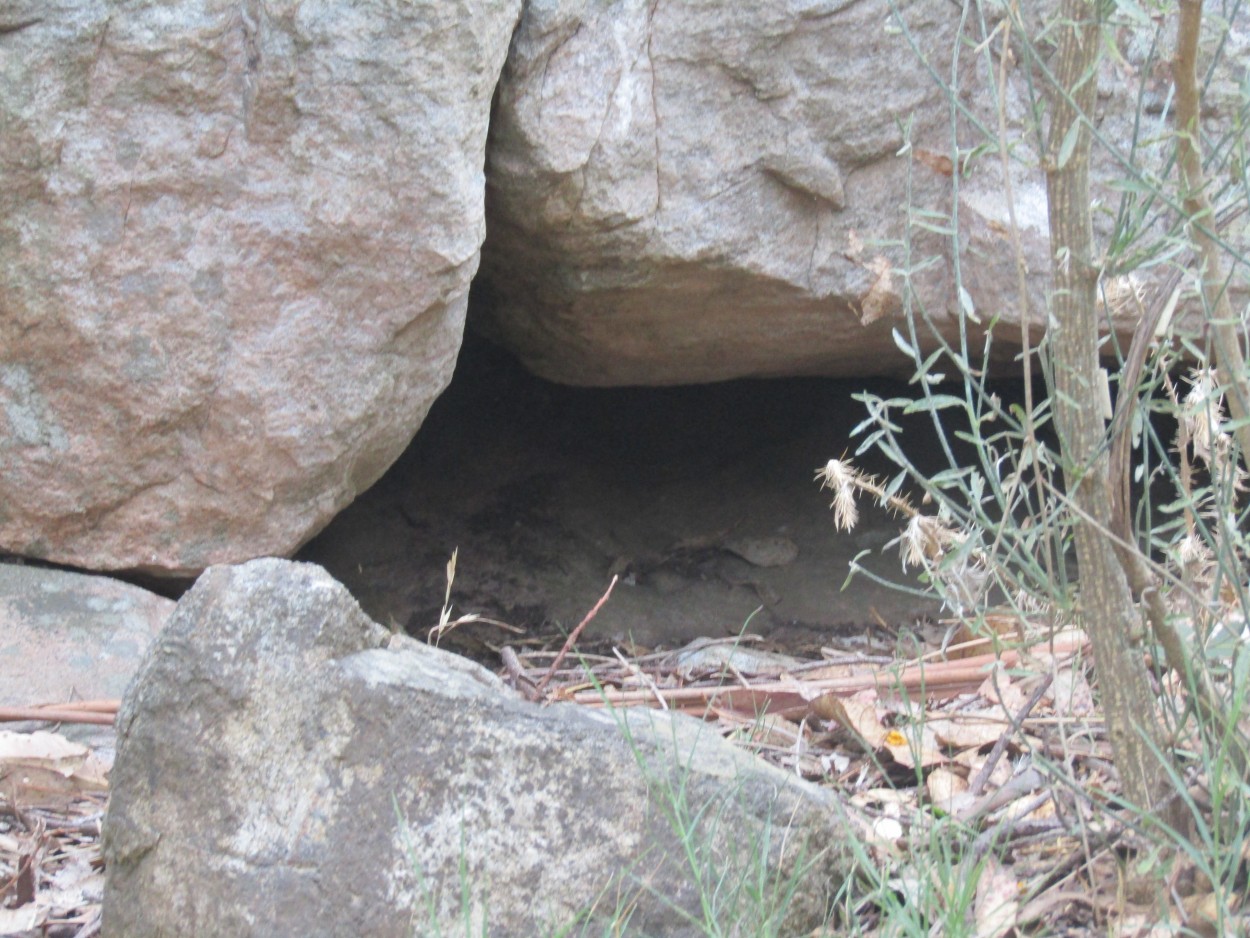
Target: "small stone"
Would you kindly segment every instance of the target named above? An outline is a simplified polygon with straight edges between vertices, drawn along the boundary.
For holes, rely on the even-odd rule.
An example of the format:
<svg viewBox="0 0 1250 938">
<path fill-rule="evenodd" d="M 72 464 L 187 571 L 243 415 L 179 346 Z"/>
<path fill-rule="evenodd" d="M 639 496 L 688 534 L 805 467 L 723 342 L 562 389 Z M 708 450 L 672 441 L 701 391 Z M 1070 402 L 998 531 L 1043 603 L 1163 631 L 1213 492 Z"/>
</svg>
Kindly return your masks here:
<svg viewBox="0 0 1250 938">
<path fill-rule="evenodd" d="M 797 559 L 799 552 L 797 544 L 788 537 L 779 536 L 732 538 L 722 545 L 725 550 L 741 558 L 754 566 L 768 568 L 785 566 Z"/>
</svg>

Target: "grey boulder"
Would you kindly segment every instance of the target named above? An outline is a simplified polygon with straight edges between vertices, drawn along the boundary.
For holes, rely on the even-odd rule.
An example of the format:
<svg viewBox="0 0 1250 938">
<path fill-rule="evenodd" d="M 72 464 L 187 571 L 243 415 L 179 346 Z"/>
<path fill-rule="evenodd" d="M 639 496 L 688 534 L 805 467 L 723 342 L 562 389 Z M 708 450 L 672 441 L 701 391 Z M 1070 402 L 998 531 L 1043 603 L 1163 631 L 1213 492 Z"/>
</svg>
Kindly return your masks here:
<svg viewBox="0 0 1250 938">
<path fill-rule="evenodd" d="M 960 340 L 962 312 L 971 310 L 969 352 L 977 360 L 985 346 L 979 333 L 995 322 L 989 362 L 1018 375 L 1022 325 L 1028 323 L 1034 347 L 1046 332 L 1051 263 L 1043 160 L 1035 147 L 1037 111 L 1029 90 L 1048 93 L 1039 65 L 1032 75 L 1015 28 L 1005 87 L 998 88 L 1005 5 L 988 3 L 972 16 L 956 2 L 856 3 L 840 0 L 772 0 L 766 3 L 544 0 L 527 4 L 503 74 L 488 154 L 488 238 L 482 255 L 480 326 L 548 379 L 579 385 L 668 385 L 765 376 L 911 374 L 916 364 L 894 346 L 893 328 L 906 335 L 904 288 L 913 288 L 923 349 Z M 1099 244 L 1108 244 L 1126 174 L 1121 155 L 1130 150 L 1145 174 L 1167 175 L 1174 132 L 1160 38 L 1151 29 L 1107 31 L 1119 48 L 1100 72 L 1099 135 L 1120 153 L 1096 146 L 1093 163 Z M 1225 23 L 1209 17 L 1202 69 L 1219 58 L 1203 108 L 1212 148 L 1237 138 L 1244 95 L 1239 88 L 1250 58 L 1244 9 Z M 1155 267 L 1107 286 L 1112 298 L 1137 291 L 1149 305 L 1163 277 Z M 1047 0 L 1024 11 L 1043 60 L 1050 50 L 1044 27 L 1059 5 Z M 1135 302 L 1110 303 L 1111 327 L 1126 341 L 1140 316 Z M 1000 100 L 1011 140 L 1010 181 L 990 140 L 998 133 Z M 1011 204 L 1026 278 L 1027 306 L 1019 293 Z M 962 163 L 951 161 L 951 127 L 957 122 Z M 1156 217 L 1147 235 L 1165 236 L 1167 226 Z M 1244 223 L 1228 236 L 1245 248 Z"/>
<path fill-rule="evenodd" d="M 28 708 L 40 704 L 121 698 L 148 648 L 173 611 L 174 602 L 136 586 L 110 578 L 16 564 L 0 563 L 0 707 Z M 112 729 L 89 725 L 65 725 L 61 731 L 72 738 L 106 742 L 111 747 Z"/>
<path fill-rule="evenodd" d="M 210 568 L 180 603 L 124 700 L 105 836 L 107 870 L 104 921 L 106 935 L 333 935 L 484 934 L 532 938 L 566 928 L 594 935 L 615 918 L 630 935 L 696 935 L 708 905 L 729 934 L 802 934 L 820 922 L 846 871 L 846 828 L 835 796 L 754 760 L 691 719 L 649 712 L 612 713 L 526 703 L 478 665 L 385 631 L 365 616 L 347 591 L 316 566 L 261 559 L 236 568 Z M 749 901 L 751 884 L 765 883 L 777 906 Z"/>
</svg>

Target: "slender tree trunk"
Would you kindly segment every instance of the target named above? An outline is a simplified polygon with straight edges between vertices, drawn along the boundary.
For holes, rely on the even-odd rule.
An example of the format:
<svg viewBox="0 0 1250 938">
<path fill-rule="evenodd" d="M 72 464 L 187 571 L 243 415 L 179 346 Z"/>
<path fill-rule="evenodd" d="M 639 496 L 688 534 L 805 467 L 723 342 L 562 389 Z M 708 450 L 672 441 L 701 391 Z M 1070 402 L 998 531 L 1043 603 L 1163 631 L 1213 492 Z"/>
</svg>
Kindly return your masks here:
<svg viewBox="0 0 1250 938">
<path fill-rule="evenodd" d="M 1229 301 L 1221 249 L 1217 242 L 1218 228 L 1216 216 L 1207 193 L 1207 182 L 1202 166 L 1200 139 L 1200 92 L 1197 75 L 1197 62 L 1204 0 L 1180 0 L 1176 54 L 1172 65 L 1177 90 L 1175 111 L 1178 128 L 1178 163 L 1181 171 L 1183 208 L 1190 221 L 1190 237 L 1198 251 L 1201 265 L 1201 289 L 1211 322 L 1220 381 L 1226 385 L 1229 410 L 1237 426 L 1234 434 L 1241 450 L 1242 459 L 1250 466 L 1250 423 L 1245 422 L 1250 409 L 1250 382 L 1237 328 L 1238 321 Z"/>
<path fill-rule="evenodd" d="M 1055 323 L 1052 351 L 1056 393 L 1055 416 L 1060 438 L 1067 491 L 1076 515 L 1074 538 L 1079 569 L 1081 614 L 1093 646 L 1102 704 L 1125 798 L 1143 810 L 1153 808 L 1172 787 L 1157 755 L 1164 746 L 1138 636 L 1142 624 L 1109 535 L 1112 504 L 1101 397 L 1096 304 L 1099 266 L 1094 260 L 1089 187 L 1090 135 L 1085 125 L 1069 137 L 1073 124 L 1094 113 L 1097 96 L 1097 65 L 1101 43 L 1098 0 L 1062 0 L 1057 73 L 1060 86 L 1051 103 L 1047 166 L 1050 235 L 1053 258 L 1053 311 Z"/>
</svg>

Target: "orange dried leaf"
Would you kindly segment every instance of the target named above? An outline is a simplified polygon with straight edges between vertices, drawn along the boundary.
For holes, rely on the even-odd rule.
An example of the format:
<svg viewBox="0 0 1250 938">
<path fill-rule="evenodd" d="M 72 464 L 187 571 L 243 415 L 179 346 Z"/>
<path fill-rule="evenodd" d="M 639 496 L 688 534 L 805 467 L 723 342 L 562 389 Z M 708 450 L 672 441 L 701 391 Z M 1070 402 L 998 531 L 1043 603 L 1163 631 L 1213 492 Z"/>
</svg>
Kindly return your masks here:
<svg viewBox="0 0 1250 938">
<path fill-rule="evenodd" d="M 860 317 L 861 325 L 867 326 L 901 308 L 901 297 L 893 282 L 892 269 L 884 257 L 876 256 L 864 266 L 877 275 L 872 285 L 860 299 L 861 312 Z"/>
<path fill-rule="evenodd" d="M 949 177 L 953 175 L 954 169 L 954 164 L 948 156 L 919 148 L 913 148 L 912 152 L 917 162 L 922 164 L 942 175 Z"/>
</svg>

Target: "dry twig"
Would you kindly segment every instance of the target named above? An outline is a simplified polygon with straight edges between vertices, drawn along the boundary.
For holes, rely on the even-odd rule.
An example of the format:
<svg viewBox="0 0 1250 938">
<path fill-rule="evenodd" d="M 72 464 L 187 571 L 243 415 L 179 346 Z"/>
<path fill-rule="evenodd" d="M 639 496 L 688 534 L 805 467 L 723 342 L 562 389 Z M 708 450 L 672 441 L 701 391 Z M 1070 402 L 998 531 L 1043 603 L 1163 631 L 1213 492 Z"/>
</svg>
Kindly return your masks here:
<svg viewBox="0 0 1250 938">
<path fill-rule="evenodd" d="M 614 575 L 606 591 L 600 599 L 568 637 L 566 641 L 537 687 L 537 691 L 541 695 L 564 659 L 586 627 L 606 602 L 618 580 L 618 576 Z"/>
</svg>

